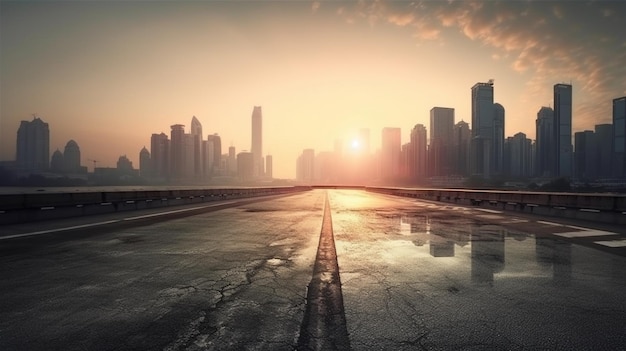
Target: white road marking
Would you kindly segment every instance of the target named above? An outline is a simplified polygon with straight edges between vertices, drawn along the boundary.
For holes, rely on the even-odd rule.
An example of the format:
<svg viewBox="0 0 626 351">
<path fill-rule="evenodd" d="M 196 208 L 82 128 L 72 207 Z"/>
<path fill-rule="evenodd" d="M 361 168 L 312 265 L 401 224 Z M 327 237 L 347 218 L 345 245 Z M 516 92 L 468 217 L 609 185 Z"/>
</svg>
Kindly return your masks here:
<svg viewBox="0 0 626 351">
<path fill-rule="evenodd" d="M 554 233 L 554 235 L 569 238 L 590 237 L 597 236 L 619 235 L 616 233 L 598 230 L 587 230 L 585 231 L 570 232 L 560 233 Z"/>
<path fill-rule="evenodd" d="M 615 248 L 618 247 L 626 247 L 626 239 L 622 239 L 624 240 L 603 241 L 597 241 L 593 243 L 601 245 Z"/>
<path fill-rule="evenodd" d="M 27 233 L 18 234 L 0 237 L 0 240 L 3 240 L 15 238 L 39 235 L 51 233 L 68 230 L 78 229 L 91 227 L 119 222 L 122 220 L 109 220 L 111 221 L 106 221 L 86 224 L 67 227 L 39 231 Z"/>
<path fill-rule="evenodd" d="M 552 222 L 544 221 L 537 221 L 537 223 L 539 223 L 552 226 L 564 226 L 561 224 Z"/>
<path fill-rule="evenodd" d="M 500 214 L 504 213 L 501 211 L 488 209 L 478 208 L 475 210 L 477 210 L 490 213 L 496 213 Z"/>
<path fill-rule="evenodd" d="M 33 236 L 52 233 L 70 230 L 86 228 L 109 224 L 124 221 L 130 221 L 145 218 L 155 217 L 170 214 L 191 211 L 204 208 L 208 208 L 236 203 L 238 201 L 231 201 L 227 202 L 223 202 L 204 206 L 161 212 L 145 215 L 113 220 L 91 223 L 79 225 L 60 228 L 24 233 L 5 236 L 0 236 L 0 240 L 4 240 L 23 237 Z"/>
</svg>

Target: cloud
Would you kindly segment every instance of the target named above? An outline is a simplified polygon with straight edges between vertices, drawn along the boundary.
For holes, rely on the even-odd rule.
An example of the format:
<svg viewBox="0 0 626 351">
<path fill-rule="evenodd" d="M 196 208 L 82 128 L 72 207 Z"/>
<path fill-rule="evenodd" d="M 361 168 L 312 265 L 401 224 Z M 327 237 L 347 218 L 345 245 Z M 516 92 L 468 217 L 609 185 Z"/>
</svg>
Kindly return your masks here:
<svg viewBox="0 0 626 351">
<path fill-rule="evenodd" d="M 620 19 L 626 18 L 626 2 L 609 1 L 569 2 L 566 7 L 562 2 L 552 1 L 452 1 L 390 2 L 376 1 L 372 3 L 358 2 L 351 10 L 347 9 L 344 13 L 358 12 L 361 18 L 367 18 L 372 26 L 384 19 L 389 24 L 411 29 L 410 34 L 418 40 L 434 40 L 445 41 L 441 34 L 445 28 L 456 30 L 462 35 L 491 49 L 491 56 L 495 61 L 510 58 L 512 71 L 529 76 L 522 99 L 530 101 L 550 101 L 552 97 L 552 86 L 556 83 L 572 80 L 574 90 L 579 92 L 575 107 L 574 128 L 593 128 L 588 124 L 601 120 L 608 123 L 611 113 L 610 100 L 623 94 L 626 75 L 626 44 L 622 37 L 624 30 Z"/>
</svg>

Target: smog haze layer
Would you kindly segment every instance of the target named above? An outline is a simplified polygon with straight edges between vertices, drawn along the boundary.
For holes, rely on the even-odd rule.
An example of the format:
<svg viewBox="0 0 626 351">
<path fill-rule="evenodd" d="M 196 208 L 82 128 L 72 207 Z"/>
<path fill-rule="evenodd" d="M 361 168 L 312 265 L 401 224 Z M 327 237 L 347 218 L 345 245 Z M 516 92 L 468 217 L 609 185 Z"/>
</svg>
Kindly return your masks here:
<svg viewBox="0 0 626 351">
<path fill-rule="evenodd" d="M 573 2 L 533 1 L 317 2 L 249 1 L 149 2 L 4 1 L 0 3 L 0 160 L 15 160 L 16 132 L 21 120 L 31 120 L 34 113 L 50 125 L 50 152 L 61 148 L 72 138 L 80 145 L 83 165 L 91 167 L 88 159 L 99 160 L 98 166 L 114 167 L 119 155 L 126 155 L 137 166 L 140 148 L 149 147 L 151 133 L 169 133 L 172 124 L 185 124 L 187 131 L 193 115 L 202 123 L 204 134 L 220 133 L 224 150 L 233 144 L 238 152 L 251 149 L 250 117 L 254 105 L 263 107 L 263 153 L 273 155 L 275 178 L 294 178 L 295 161 L 303 149 L 332 150 L 336 138 L 349 142 L 360 128 L 370 128 L 372 152 L 379 148 L 382 127 L 401 127 L 403 143 L 415 124 L 429 125 L 429 111 L 433 106 L 454 107 L 456 121 L 471 122 L 470 87 L 493 78 L 495 100 L 506 108 L 506 136 L 521 132 L 534 139 L 537 110 L 552 103 L 552 86 L 561 82 L 573 84 L 573 131 L 592 129 L 595 124 L 611 122 L 611 99 L 626 95 L 626 41 L 622 22 L 626 15 L 626 3 L 615 1 Z"/>
</svg>

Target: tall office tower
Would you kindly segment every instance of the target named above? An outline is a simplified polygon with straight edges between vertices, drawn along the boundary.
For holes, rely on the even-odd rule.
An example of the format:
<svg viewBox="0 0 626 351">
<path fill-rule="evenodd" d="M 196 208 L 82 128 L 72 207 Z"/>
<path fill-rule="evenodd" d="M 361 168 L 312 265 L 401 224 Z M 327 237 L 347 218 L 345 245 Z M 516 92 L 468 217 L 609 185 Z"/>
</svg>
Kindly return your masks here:
<svg viewBox="0 0 626 351">
<path fill-rule="evenodd" d="M 236 150 L 234 146 L 230 146 L 228 150 L 228 171 L 229 175 L 236 175 L 237 173 L 237 167 Z"/>
<path fill-rule="evenodd" d="M 548 177 L 553 176 L 554 164 L 555 164 L 554 157 L 555 144 L 554 143 L 554 111 L 549 107 L 541 107 L 537 114 L 536 124 L 536 128 L 535 167 L 535 175 L 542 177 Z"/>
<path fill-rule="evenodd" d="M 210 167 L 211 171 L 211 174 L 216 175 L 221 175 L 221 152 L 222 154 L 221 147 L 221 138 L 216 132 L 215 134 L 207 136 L 207 140 L 212 144 L 213 154 L 209 156 L 209 160 L 212 160 L 212 166 Z"/>
<path fill-rule="evenodd" d="M 173 179 L 179 179 L 183 177 L 185 170 L 185 138 L 184 125 L 177 124 L 171 126 L 170 143 L 170 174 Z"/>
<path fill-rule="evenodd" d="M 531 140 L 527 138 L 525 134 L 520 132 L 511 137 L 507 138 L 507 152 L 504 158 L 507 161 L 502 165 L 508 164 L 508 169 L 503 167 L 503 173 L 508 174 L 513 177 L 519 178 L 522 177 L 530 177 L 532 174 L 532 144 Z"/>
<path fill-rule="evenodd" d="M 429 174 L 433 176 L 444 176 L 452 173 L 452 153 L 454 122 L 454 108 L 434 107 L 430 111 L 430 141 L 429 164 Z"/>
<path fill-rule="evenodd" d="M 134 169 L 132 163 L 133 162 L 129 160 L 126 155 L 122 155 L 118 158 L 117 165 L 117 169 L 120 170 L 127 171 L 131 171 Z"/>
<path fill-rule="evenodd" d="M 471 88 L 472 94 L 471 110 L 472 116 L 472 137 L 471 141 L 470 174 L 480 176 L 487 178 L 491 178 L 491 171 L 493 167 L 492 154 L 494 131 L 494 96 L 493 79 L 486 83 L 477 83 Z"/>
<path fill-rule="evenodd" d="M 272 155 L 267 155 L 265 158 L 266 164 L 265 173 L 265 177 L 269 179 L 272 179 L 273 177 L 273 159 Z"/>
<path fill-rule="evenodd" d="M 81 171 L 81 156 L 80 149 L 78 145 L 74 140 L 69 140 L 64 149 L 63 155 L 65 165 L 64 166 L 65 171 L 69 173 L 76 173 Z"/>
<path fill-rule="evenodd" d="M 600 124 L 595 126 L 595 143 L 596 149 L 594 152 L 594 158 L 597 160 L 596 165 L 595 177 L 599 179 L 605 179 L 613 177 L 614 147 L 614 124 Z"/>
<path fill-rule="evenodd" d="M 315 165 L 314 162 L 315 158 L 315 154 L 313 149 L 304 149 L 302 153 L 299 157 L 297 163 L 296 176 L 297 174 L 297 180 L 311 184 L 314 178 Z"/>
<path fill-rule="evenodd" d="M 343 167 L 343 140 L 339 139 L 335 139 L 334 143 L 332 164 L 333 164 L 331 175 L 331 180 L 334 182 L 340 182 L 345 179 L 345 175 L 342 171 Z"/>
<path fill-rule="evenodd" d="M 471 131 L 467 122 L 461 121 L 454 126 L 453 135 L 454 140 L 453 143 L 453 173 L 457 175 L 465 176 L 469 174 L 470 147 Z"/>
<path fill-rule="evenodd" d="M 192 153 L 193 163 L 193 171 L 195 179 L 201 179 L 205 176 L 203 166 L 203 161 L 204 155 L 202 145 L 202 126 L 198 119 L 193 115 L 191 122 L 191 134 L 193 142 L 193 149 Z"/>
<path fill-rule="evenodd" d="M 412 153 L 411 146 L 410 142 L 401 145 L 400 156 L 400 175 L 402 179 L 409 179 L 409 167 L 410 159 L 412 159 Z"/>
<path fill-rule="evenodd" d="M 144 178 L 150 178 L 151 176 L 151 160 L 150 153 L 145 146 L 140 150 L 139 157 L 139 165 L 140 163 L 139 170 L 139 175 Z"/>
<path fill-rule="evenodd" d="M 626 96 L 613 99 L 613 114 L 612 118 L 613 122 L 613 133 L 614 155 L 614 176 L 622 179 L 626 178 Z"/>
<path fill-rule="evenodd" d="M 182 175 L 187 181 L 196 177 L 195 170 L 195 135 L 185 133 L 183 138 L 184 146 L 184 153 L 183 151 L 184 156 L 183 169 Z"/>
<path fill-rule="evenodd" d="M 401 128 L 383 128 L 382 133 L 382 137 L 381 158 L 380 162 L 381 166 L 381 176 L 385 181 L 394 180 L 400 176 L 400 162 L 401 140 Z"/>
<path fill-rule="evenodd" d="M 492 154 L 493 165 L 492 170 L 494 174 L 501 174 L 503 170 L 503 145 L 505 137 L 505 110 L 503 106 L 498 103 L 494 103 L 494 131 Z"/>
<path fill-rule="evenodd" d="M 253 155 L 254 161 L 254 176 L 261 177 L 264 173 L 263 157 L 262 148 L 262 111 L 261 106 L 254 106 L 251 119 L 252 130 L 251 151 Z"/>
<path fill-rule="evenodd" d="M 594 132 L 590 130 L 580 132 L 576 132 L 574 135 L 575 144 L 574 155 L 574 178 L 581 180 L 592 180 L 596 178 L 597 159 L 594 154 L 597 149 Z"/>
<path fill-rule="evenodd" d="M 554 154 L 555 158 L 556 176 L 561 177 L 570 177 L 572 174 L 572 150 L 572 85 L 566 84 L 554 84 L 554 137 L 556 150 Z"/>
<path fill-rule="evenodd" d="M 167 135 L 163 133 L 158 134 L 152 134 L 151 139 L 151 159 L 152 167 L 151 176 L 159 180 L 165 180 L 169 178 L 170 173 L 170 142 Z"/>
<path fill-rule="evenodd" d="M 49 160 L 50 156 L 49 149 L 49 129 L 48 124 L 44 122 L 38 117 L 34 117 L 33 121 L 21 121 L 20 125 L 17 132 L 16 159 L 17 166 L 23 169 L 30 170 L 47 170 L 49 167 Z"/>
<path fill-rule="evenodd" d="M 410 138 L 410 143 L 411 147 L 409 165 L 409 174 L 412 179 L 417 181 L 422 180 L 426 177 L 427 173 L 427 131 L 425 126 L 417 123 L 411 131 Z"/>
</svg>

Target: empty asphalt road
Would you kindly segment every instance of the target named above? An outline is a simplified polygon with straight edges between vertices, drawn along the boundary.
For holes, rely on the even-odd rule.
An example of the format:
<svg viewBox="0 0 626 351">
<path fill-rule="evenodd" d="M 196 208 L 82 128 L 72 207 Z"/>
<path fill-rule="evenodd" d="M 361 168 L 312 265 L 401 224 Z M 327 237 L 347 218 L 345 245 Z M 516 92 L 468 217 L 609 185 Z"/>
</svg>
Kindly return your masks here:
<svg viewBox="0 0 626 351">
<path fill-rule="evenodd" d="M 620 243 L 626 239 L 625 229 L 505 213 L 500 211 L 428 202 L 369 193 L 359 190 L 319 189 L 286 196 L 230 201 L 221 205 L 178 212 L 163 208 L 162 214 L 119 213 L 117 218 L 99 217 L 0 227 L 0 350 L 282 350 L 305 349 L 406 350 L 516 350 L 537 349 L 560 350 L 620 350 L 626 343 L 626 256 Z"/>
</svg>

